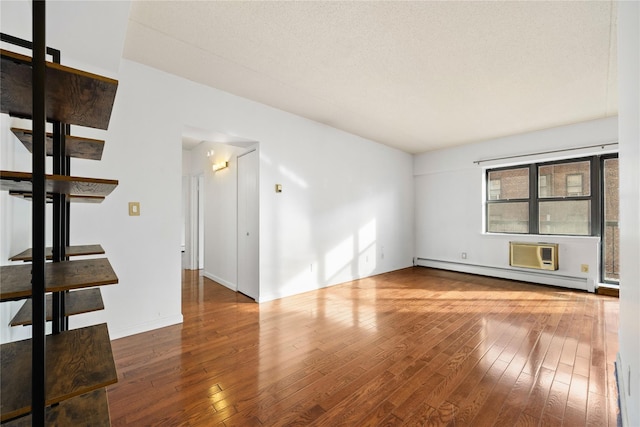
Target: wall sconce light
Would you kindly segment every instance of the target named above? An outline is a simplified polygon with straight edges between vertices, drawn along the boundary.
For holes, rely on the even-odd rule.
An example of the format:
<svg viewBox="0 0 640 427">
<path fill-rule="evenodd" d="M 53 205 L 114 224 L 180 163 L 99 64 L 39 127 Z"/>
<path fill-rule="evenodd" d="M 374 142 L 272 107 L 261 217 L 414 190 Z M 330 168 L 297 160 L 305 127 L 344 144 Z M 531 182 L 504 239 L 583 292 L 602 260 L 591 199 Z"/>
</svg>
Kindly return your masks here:
<svg viewBox="0 0 640 427">
<path fill-rule="evenodd" d="M 212 165 L 212 168 L 213 172 L 216 172 L 220 170 L 224 169 L 228 167 L 228 161 L 223 161 L 225 162 L 220 162 Z"/>
</svg>

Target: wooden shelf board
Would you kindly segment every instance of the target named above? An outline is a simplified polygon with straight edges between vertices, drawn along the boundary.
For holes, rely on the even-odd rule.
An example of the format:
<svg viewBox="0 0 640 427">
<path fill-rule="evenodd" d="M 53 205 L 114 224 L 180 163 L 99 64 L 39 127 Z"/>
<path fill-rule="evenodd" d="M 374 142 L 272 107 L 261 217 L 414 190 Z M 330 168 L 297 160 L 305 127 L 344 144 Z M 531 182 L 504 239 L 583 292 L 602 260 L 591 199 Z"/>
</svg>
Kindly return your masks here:
<svg viewBox="0 0 640 427">
<path fill-rule="evenodd" d="M 109 195 L 118 185 L 118 181 L 114 180 L 56 175 L 50 175 L 46 175 L 45 190 L 48 194 L 63 194 L 73 196 L 95 196 L 104 197 Z M 28 172 L 7 171 L 3 170 L 0 173 L 0 190 L 22 193 L 32 193 L 32 173 Z"/>
<path fill-rule="evenodd" d="M 96 255 L 104 254 L 105 252 L 101 245 L 96 244 L 94 245 L 78 245 L 66 247 L 65 252 L 66 256 L 71 257 L 75 256 Z M 30 248 L 9 258 L 10 261 L 32 261 L 32 249 Z M 45 255 L 48 260 L 52 260 L 52 248 L 48 246 L 45 250 Z"/>
<path fill-rule="evenodd" d="M 103 196 L 85 196 L 71 195 L 66 198 L 68 202 L 75 203 L 101 203 L 106 198 Z M 32 200 L 32 192 L 20 192 L 10 191 L 9 195 L 27 200 L 28 201 Z M 46 202 L 51 204 L 53 200 L 52 195 L 48 194 Z"/>
<path fill-rule="evenodd" d="M 67 135 L 65 138 L 66 156 L 83 159 L 97 160 L 101 160 L 105 143 L 103 140 L 94 139 Z M 32 131 L 30 130 L 15 128 L 11 128 L 11 130 L 27 149 L 30 152 L 32 152 Z M 46 140 L 46 152 L 47 156 L 53 156 L 53 137 L 51 133 L 47 133 Z"/>
<path fill-rule="evenodd" d="M 46 408 L 45 417 L 45 424 L 48 426 L 80 426 L 103 427 L 110 427 L 110 418 L 107 393 L 105 388 L 102 388 L 65 400 L 54 406 L 50 406 Z M 4 423 L 2 427 L 31 427 L 32 423 L 31 414 Z"/>
<path fill-rule="evenodd" d="M 89 392 L 117 382 L 117 375 L 113 358 L 107 325 L 102 324 L 64 332 L 57 335 L 47 335 L 46 340 L 47 358 L 46 356 L 46 404 L 51 405 Z M 0 409 L 2 421 L 17 417 L 31 412 L 31 339 L 4 344 L 0 348 L 0 356 L 3 375 L 0 379 Z"/>
<path fill-rule="evenodd" d="M 77 290 L 65 294 L 65 315 L 70 316 L 105 309 L 99 288 L 91 288 L 89 289 Z M 23 305 L 10 322 L 10 326 L 32 325 L 32 299 L 27 299 Z M 46 321 L 52 321 L 52 294 L 47 294 L 45 302 L 46 304 Z"/>
<path fill-rule="evenodd" d="M 116 80 L 53 63 L 47 62 L 46 67 L 46 115 L 48 120 L 102 129 L 108 128 L 118 83 Z M 0 71 L 3 89 L 0 95 L 0 112 L 23 118 L 31 118 L 32 112 L 32 66 L 30 57 L 1 49 Z"/>
<path fill-rule="evenodd" d="M 55 263 L 45 263 L 45 283 L 47 292 L 57 292 L 118 283 L 118 279 L 107 258 L 66 261 Z M 3 279 L 0 283 L 0 301 L 17 300 L 30 297 L 32 292 L 31 285 L 31 264 L 0 266 L 0 275 Z"/>
</svg>

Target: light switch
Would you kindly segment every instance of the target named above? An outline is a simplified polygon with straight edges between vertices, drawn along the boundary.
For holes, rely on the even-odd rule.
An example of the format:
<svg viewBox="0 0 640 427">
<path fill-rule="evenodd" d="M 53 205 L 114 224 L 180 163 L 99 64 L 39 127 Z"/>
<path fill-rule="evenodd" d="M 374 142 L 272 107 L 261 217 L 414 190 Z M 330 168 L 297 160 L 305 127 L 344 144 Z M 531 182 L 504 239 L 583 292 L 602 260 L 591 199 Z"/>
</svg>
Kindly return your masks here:
<svg viewBox="0 0 640 427">
<path fill-rule="evenodd" d="M 280 184 L 275 184 L 275 192 L 277 193 L 281 193 L 282 191 L 282 185 Z"/>
<path fill-rule="evenodd" d="M 139 216 L 140 214 L 140 203 L 138 202 L 129 202 L 129 216 Z"/>
</svg>

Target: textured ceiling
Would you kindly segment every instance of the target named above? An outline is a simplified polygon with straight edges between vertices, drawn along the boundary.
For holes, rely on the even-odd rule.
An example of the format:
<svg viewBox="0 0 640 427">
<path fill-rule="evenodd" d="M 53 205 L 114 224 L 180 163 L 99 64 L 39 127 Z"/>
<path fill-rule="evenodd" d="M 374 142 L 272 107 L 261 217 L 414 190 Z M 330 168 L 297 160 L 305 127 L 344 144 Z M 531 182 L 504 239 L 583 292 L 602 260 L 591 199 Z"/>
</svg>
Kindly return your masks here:
<svg viewBox="0 0 640 427">
<path fill-rule="evenodd" d="M 413 153 L 578 122 L 617 114 L 616 25 L 615 2 L 350 2 L 277 2 L 133 1 L 123 53 L 126 58 Z"/>
</svg>

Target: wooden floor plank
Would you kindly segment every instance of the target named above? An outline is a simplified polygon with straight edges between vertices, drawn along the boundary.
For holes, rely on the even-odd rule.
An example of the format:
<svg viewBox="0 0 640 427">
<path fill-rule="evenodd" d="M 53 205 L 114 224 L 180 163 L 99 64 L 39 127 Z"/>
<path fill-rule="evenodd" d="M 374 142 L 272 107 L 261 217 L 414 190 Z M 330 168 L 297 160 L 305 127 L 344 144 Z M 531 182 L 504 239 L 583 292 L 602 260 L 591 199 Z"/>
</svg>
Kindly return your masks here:
<svg viewBox="0 0 640 427">
<path fill-rule="evenodd" d="M 560 420 L 563 418 L 570 386 L 558 381 L 554 381 L 551 386 L 545 407 L 543 413 L 543 415 L 549 416 Z"/>
<path fill-rule="evenodd" d="M 616 382 L 609 374 L 616 356 L 617 299 L 569 290 L 423 268 L 410 268 L 258 305 L 246 298 L 191 271 L 183 274 L 183 324 L 113 341 L 113 346 L 120 382 L 108 388 L 113 425 L 215 425 L 323 426 L 466 425 L 495 426 L 583 425 L 588 421 L 615 420 L 618 409 L 609 402 Z M 592 396 L 592 390 L 600 390 L 605 383 L 605 392 Z M 595 402 L 589 415 L 587 401 Z"/>
<path fill-rule="evenodd" d="M 525 372 L 521 372 L 517 380 L 500 409 L 494 425 L 499 426 L 504 426 L 515 425 L 522 413 L 532 387 L 532 377 Z"/>
</svg>

